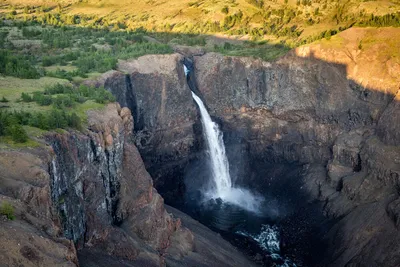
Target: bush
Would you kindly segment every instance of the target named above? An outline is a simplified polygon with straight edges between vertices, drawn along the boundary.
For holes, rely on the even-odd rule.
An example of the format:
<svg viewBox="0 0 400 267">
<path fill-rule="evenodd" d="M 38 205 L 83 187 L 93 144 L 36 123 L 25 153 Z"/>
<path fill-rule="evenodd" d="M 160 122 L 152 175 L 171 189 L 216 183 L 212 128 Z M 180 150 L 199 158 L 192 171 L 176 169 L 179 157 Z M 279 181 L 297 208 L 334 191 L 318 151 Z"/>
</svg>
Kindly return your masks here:
<svg viewBox="0 0 400 267">
<path fill-rule="evenodd" d="M 39 36 L 41 33 L 41 31 L 35 30 L 31 30 L 28 28 L 24 27 L 23 29 L 22 27 L 22 33 L 25 38 L 33 38 Z"/>
<path fill-rule="evenodd" d="M 74 106 L 74 103 L 70 96 L 66 95 L 59 95 L 54 99 L 53 100 L 53 106 L 58 109 L 61 109 L 66 107 L 69 108 Z"/>
<path fill-rule="evenodd" d="M 42 66 L 44 67 L 53 65 L 57 62 L 57 58 L 55 57 L 49 56 L 45 56 L 43 57 L 42 58 Z"/>
<path fill-rule="evenodd" d="M 68 118 L 68 123 L 69 127 L 75 128 L 76 129 L 81 129 L 81 120 L 79 116 L 75 113 L 72 113 Z"/>
<path fill-rule="evenodd" d="M 19 55 L 6 50 L 0 50 L 0 73 L 4 73 L 6 75 L 13 76 L 26 79 L 36 79 L 40 77 L 39 73 L 33 65 L 27 60 L 23 57 Z"/>
<path fill-rule="evenodd" d="M 28 136 L 26 132 L 21 125 L 17 124 L 16 124 L 8 127 L 7 126 L 6 132 L 7 132 L 9 136 L 11 136 L 13 141 L 17 143 L 23 143 L 27 141 L 28 140 Z"/>
<path fill-rule="evenodd" d="M 14 212 L 14 208 L 11 204 L 7 202 L 3 202 L 0 208 L 0 213 L 1 215 L 5 215 L 9 220 L 13 220 L 15 219 Z"/>
<path fill-rule="evenodd" d="M 22 94 L 21 92 L 21 98 L 23 102 L 31 102 L 33 101 L 32 97 L 28 94 L 23 92 Z"/>
<path fill-rule="evenodd" d="M 52 104 L 53 100 L 51 96 L 45 95 L 44 96 L 42 92 L 34 92 L 33 95 L 33 100 L 41 106 L 47 106 Z"/>
<path fill-rule="evenodd" d="M 0 102 L 5 103 L 9 102 L 9 100 L 3 96 L 1 100 L 0 101 Z"/>
<path fill-rule="evenodd" d="M 44 91 L 44 94 L 48 95 L 63 94 L 69 94 L 73 92 L 73 88 L 69 85 L 57 83 L 57 84 L 51 86 L 47 86 Z"/>
</svg>

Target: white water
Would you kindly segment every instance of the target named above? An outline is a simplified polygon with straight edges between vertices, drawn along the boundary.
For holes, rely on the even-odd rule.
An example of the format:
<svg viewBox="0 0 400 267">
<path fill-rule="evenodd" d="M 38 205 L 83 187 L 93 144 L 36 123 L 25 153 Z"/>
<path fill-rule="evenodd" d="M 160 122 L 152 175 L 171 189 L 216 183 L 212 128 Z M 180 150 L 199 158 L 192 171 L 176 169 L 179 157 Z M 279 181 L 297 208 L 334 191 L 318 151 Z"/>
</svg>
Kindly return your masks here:
<svg viewBox="0 0 400 267">
<path fill-rule="evenodd" d="M 281 251 L 280 246 L 280 238 L 279 229 L 275 226 L 263 225 L 259 234 L 251 234 L 247 232 L 243 231 L 237 231 L 236 233 L 244 236 L 248 236 L 258 243 L 261 249 L 269 253 L 272 259 L 278 261 L 282 262 L 282 264 L 275 265 L 281 267 L 296 267 L 296 264 L 292 262 L 289 258 L 280 256 Z"/>
<path fill-rule="evenodd" d="M 206 193 L 206 197 L 213 199 L 217 199 L 219 198 L 224 201 L 241 207 L 249 211 L 259 212 L 259 206 L 262 199 L 258 197 L 253 196 L 250 191 L 243 189 L 233 187 L 229 171 L 229 163 L 227 158 L 223 141 L 223 135 L 218 126 L 215 122 L 213 122 L 203 102 L 196 94 L 192 92 L 192 96 L 198 105 L 200 110 L 204 136 L 206 140 L 209 153 L 212 170 L 212 174 L 214 183 L 214 187 L 210 188 Z"/>
</svg>

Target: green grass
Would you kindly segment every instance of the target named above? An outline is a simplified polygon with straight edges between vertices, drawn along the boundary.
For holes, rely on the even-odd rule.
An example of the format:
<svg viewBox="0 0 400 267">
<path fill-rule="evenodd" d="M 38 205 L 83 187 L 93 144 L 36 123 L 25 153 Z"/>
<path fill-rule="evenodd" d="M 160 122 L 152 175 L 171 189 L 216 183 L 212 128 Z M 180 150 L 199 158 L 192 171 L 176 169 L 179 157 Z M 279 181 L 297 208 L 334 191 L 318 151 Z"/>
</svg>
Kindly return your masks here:
<svg viewBox="0 0 400 267">
<path fill-rule="evenodd" d="M 0 99 L 4 96 L 10 101 L 7 103 L 0 103 L 0 107 L 6 107 L 9 109 L 18 111 L 21 110 L 38 111 L 42 111 L 49 110 L 51 107 L 44 106 L 40 106 L 33 102 L 30 103 L 18 102 L 21 96 L 21 92 L 27 93 L 31 93 L 35 91 L 43 91 L 46 86 L 53 85 L 59 83 L 68 83 L 68 81 L 62 79 L 47 77 L 43 77 L 39 79 L 22 79 L 8 76 L 4 77 L 0 77 Z"/>
<path fill-rule="evenodd" d="M 7 147 L 16 149 L 21 148 L 35 148 L 40 146 L 42 145 L 38 142 L 30 138 L 29 138 L 27 142 L 21 143 L 14 142 L 10 136 L 0 136 L 0 148 L 7 148 Z"/>
<path fill-rule="evenodd" d="M 35 138 L 40 138 L 44 136 L 48 131 L 43 130 L 38 128 L 25 125 L 23 127 L 29 136 Z"/>
<path fill-rule="evenodd" d="M 87 111 L 90 110 L 100 110 L 104 108 L 106 106 L 103 104 L 99 104 L 92 100 L 89 100 L 84 103 L 77 106 L 74 110 L 84 123 L 87 123 Z"/>
<path fill-rule="evenodd" d="M 78 70 L 76 66 L 68 65 L 64 66 L 57 64 L 55 65 L 50 66 L 43 68 L 47 71 L 54 71 L 52 72 L 59 70 L 57 69 L 61 70 L 64 70 L 70 72 Z"/>
</svg>

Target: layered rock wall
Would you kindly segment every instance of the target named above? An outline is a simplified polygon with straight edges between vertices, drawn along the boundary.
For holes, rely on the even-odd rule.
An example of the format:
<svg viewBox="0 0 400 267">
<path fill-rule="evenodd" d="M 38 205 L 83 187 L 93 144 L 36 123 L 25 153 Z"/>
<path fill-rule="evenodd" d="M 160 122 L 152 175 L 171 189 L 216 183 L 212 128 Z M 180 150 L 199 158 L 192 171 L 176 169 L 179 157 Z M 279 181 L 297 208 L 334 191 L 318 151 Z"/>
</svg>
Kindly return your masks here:
<svg viewBox="0 0 400 267">
<path fill-rule="evenodd" d="M 383 256 L 369 253 L 373 246 L 383 246 L 384 233 L 389 234 L 393 240 L 399 240 L 397 226 L 398 218 L 398 192 L 400 168 L 399 131 L 398 77 L 392 76 L 384 89 L 371 86 L 377 84 L 375 79 L 362 72 L 361 64 L 371 64 L 371 58 L 357 52 L 358 62 L 346 57 L 347 50 L 335 53 L 337 61 L 322 57 L 321 47 L 310 46 L 295 50 L 277 61 L 270 63 L 248 58 L 228 57 L 212 53 L 192 57 L 198 93 L 205 101 L 211 115 L 221 124 L 226 136 L 236 136 L 246 148 L 250 158 L 270 162 L 301 163 L 304 167 L 304 187 L 300 190 L 307 190 L 311 200 L 321 200 L 324 204 L 323 212 L 331 219 L 342 218 L 325 237 L 334 245 L 330 249 L 325 264 L 365 264 L 376 256 L 383 265 L 392 266 L 398 263 L 397 251 L 388 248 L 388 253 Z M 182 55 L 169 55 L 159 59 L 149 55 L 133 61 L 120 63 L 120 70 L 128 73 L 138 113 L 141 127 L 134 134 L 147 167 L 156 180 L 156 185 L 162 187 L 170 182 L 176 187 L 176 176 L 181 174 L 186 164 L 199 148 L 199 136 L 202 130 L 196 130 L 197 113 L 183 74 Z M 380 220 L 368 219 L 368 212 L 381 214 Z M 360 236 L 363 241 L 355 242 L 340 236 Z M 106 81 L 109 91 L 118 90 Z M 349 224 L 358 225 L 357 231 Z M 379 226 L 379 221 L 386 222 Z"/>
</svg>

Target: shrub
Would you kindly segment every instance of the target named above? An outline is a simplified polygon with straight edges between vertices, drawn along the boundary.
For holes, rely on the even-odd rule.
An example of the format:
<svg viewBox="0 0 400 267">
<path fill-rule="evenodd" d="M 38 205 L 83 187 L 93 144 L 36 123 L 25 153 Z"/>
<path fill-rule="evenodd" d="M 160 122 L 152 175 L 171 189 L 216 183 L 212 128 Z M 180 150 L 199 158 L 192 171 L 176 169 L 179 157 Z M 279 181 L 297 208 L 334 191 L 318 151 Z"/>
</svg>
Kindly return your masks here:
<svg viewBox="0 0 400 267">
<path fill-rule="evenodd" d="M 21 92 L 21 98 L 23 102 L 31 102 L 33 101 L 32 97 L 28 94 L 23 92 L 22 94 Z"/>
<path fill-rule="evenodd" d="M 17 143 L 23 143 L 27 141 L 28 140 L 28 136 L 26 132 L 21 125 L 17 124 L 7 127 L 6 131 L 9 133 L 7 134 L 11 136 L 13 141 Z"/>
<path fill-rule="evenodd" d="M 9 100 L 3 96 L 1 100 L 0 101 L 0 102 L 5 103 L 9 102 Z"/>
<path fill-rule="evenodd" d="M 47 106 L 52 104 L 53 100 L 51 96 L 45 95 L 44 96 L 42 92 L 34 92 L 33 95 L 33 100 L 41 106 Z"/>
<path fill-rule="evenodd" d="M 223 47 L 225 50 L 229 50 L 233 47 L 232 46 L 229 42 L 225 42 Z"/>
<path fill-rule="evenodd" d="M 75 113 L 72 113 L 68 118 L 68 126 L 76 129 L 81 129 L 81 120 L 79 116 Z"/>
<path fill-rule="evenodd" d="M 50 66 L 56 63 L 57 62 L 57 58 L 55 57 L 49 56 L 46 56 L 42 57 L 42 65 L 43 67 Z"/>
<path fill-rule="evenodd" d="M 23 36 L 27 38 L 31 38 L 39 36 L 41 33 L 41 31 L 34 30 L 30 30 L 29 28 L 24 27 L 23 29 L 22 27 L 22 32 Z"/>
<path fill-rule="evenodd" d="M 11 204 L 7 202 L 3 202 L 0 208 L 0 213 L 1 215 L 5 215 L 9 220 L 13 220 L 15 219 L 14 212 L 14 208 Z"/>
<path fill-rule="evenodd" d="M 61 108 L 67 107 L 69 108 L 73 106 L 74 104 L 70 96 L 66 95 L 59 95 L 54 99 L 53 100 L 53 106 L 58 109 L 63 109 Z"/>
<path fill-rule="evenodd" d="M 23 57 L 19 55 L 6 50 L 0 50 L 0 73 L 4 73 L 6 75 L 13 76 L 21 78 L 30 79 L 35 79 L 40 77 L 39 73 L 33 65 L 27 60 Z"/>
<path fill-rule="evenodd" d="M 44 91 L 44 94 L 48 95 L 63 94 L 68 94 L 73 92 L 72 86 L 58 83 L 51 86 L 47 86 Z"/>
</svg>

